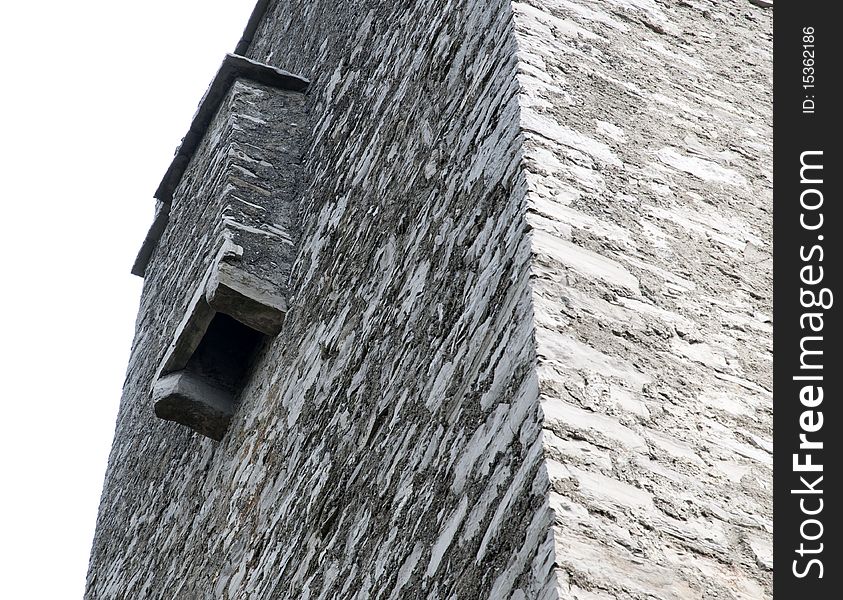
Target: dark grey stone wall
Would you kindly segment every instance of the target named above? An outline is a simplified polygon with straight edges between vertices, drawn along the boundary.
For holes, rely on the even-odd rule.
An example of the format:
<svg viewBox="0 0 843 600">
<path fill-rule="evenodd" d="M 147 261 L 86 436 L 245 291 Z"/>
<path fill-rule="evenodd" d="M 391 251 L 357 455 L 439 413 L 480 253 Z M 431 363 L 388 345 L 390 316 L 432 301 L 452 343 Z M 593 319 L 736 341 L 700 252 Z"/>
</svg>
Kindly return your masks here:
<svg viewBox="0 0 843 600">
<path fill-rule="evenodd" d="M 272 163 L 290 161 L 296 200 L 282 228 L 293 241 L 290 268 L 273 274 L 290 305 L 283 329 L 260 354 L 226 437 L 217 444 L 153 417 L 148 395 L 154 372 L 215 245 L 223 140 L 239 134 L 223 111 L 213 125 L 177 195 L 170 226 L 149 266 L 92 555 L 86 598 L 270 599 L 366 598 L 624 600 L 770 597 L 771 490 L 770 13 L 747 3 L 572 0 L 374 1 L 281 0 L 271 2 L 247 55 L 311 79 L 306 97 L 272 109 L 272 128 L 295 122 L 302 133 L 300 152 L 281 150 Z M 264 124 L 249 118 L 247 138 L 266 140 Z M 259 161 L 240 166 L 271 182 L 283 169 L 258 173 Z M 736 65 L 725 39 L 746 59 Z"/>
<path fill-rule="evenodd" d="M 226 437 L 219 445 L 154 418 L 147 401 L 152 370 L 201 264 L 195 243 L 179 243 L 178 231 L 210 248 L 211 222 L 198 210 L 175 204 L 171 224 L 148 271 L 135 344 L 104 492 L 88 583 L 88 598 L 459 598 L 540 597 L 548 588 L 553 560 L 546 473 L 542 470 L 527 263 L 529 258 L 524 212 L 512 15 L 506 2 L 341 3 L 337 2 L 278 2 L 260 29 L 249 57 L 304 75 L 313 81 L 307 99 L 311 136 L 304 152 L 300 207 L 301 239 L 290 281 L 290 309 L 283 329 L 259 361 Z M 215 192 L 198 169 L 181 184 L 200 208 Z M 193 164 L 215 164 L 207 148 Z M 207 140 L 225 136 L 215 123 Z"/>
</svg>

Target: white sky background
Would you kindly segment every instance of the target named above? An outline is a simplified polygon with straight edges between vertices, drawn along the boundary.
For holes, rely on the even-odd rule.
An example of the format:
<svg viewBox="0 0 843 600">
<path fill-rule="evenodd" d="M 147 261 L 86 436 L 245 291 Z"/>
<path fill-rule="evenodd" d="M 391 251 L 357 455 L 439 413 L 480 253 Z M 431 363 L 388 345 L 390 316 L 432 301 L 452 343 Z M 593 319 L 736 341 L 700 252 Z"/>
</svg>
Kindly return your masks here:
<svg viewBox="0 0 843 600">
<path fill-rule="evenodd" d="M 0 279 L 0 586 L 3 599 L 81 599 L 103 478 L 111 442 L 142 281 L 128 273 L 153 215 L 153 193 L 164 173 L 204 91 L 226 52 L 233 51 L 256 0 L 147 0 L 138 3 L 97 0 L 0 0 L 0 227 L 3 251 Z"/>
</svg>

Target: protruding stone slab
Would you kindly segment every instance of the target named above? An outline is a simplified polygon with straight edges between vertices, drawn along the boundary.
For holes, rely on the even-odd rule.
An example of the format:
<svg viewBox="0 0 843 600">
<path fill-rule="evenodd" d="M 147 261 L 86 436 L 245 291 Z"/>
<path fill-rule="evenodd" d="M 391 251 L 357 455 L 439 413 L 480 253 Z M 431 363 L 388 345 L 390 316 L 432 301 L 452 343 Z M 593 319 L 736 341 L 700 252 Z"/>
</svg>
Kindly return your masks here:
<svg viewBox="0 0 843 600">
<path fill-rule="evenodd" d="M 235 399 L 231 393 L 209 383 L 206 379 L 184 370 L 164 376 L 157 381 L 153 388 L 153 400 L 156 417 L 184 425 L 205 436 L 218 441 L 222 439 L 234 414 L 236 406 Z"/>
<path fill-rule="evenodd" d="M 242 323 L 266 335 L 273 336 L 278 334 L 281 329 L 287 309 L 287 301 L 278 295 L 270 284 L 252 275 L 245 270 L 227 262 L 220 262 L 210 278 L 206 287 L 205 298 L 209 306 L 215 311 L 230 315 Z"/>
<path fill-rule="evenodd" d="M 260 63 L 237 54 L 228 54 L 202 99 L 187 132 L 154 195 L 158 202 L 155 218 L 132 267 L 132 274 L 144 277 L 150 260 L 167 227 L 174 196 L 191 164 L 211 128 L 219 135 L 221 128 L 212 126 L 221 108 L 229 109 L 227 98 L 236 95 L 236 81 L 247 82 L 253 87 L 265 86 L 273 89 L 281 96 L 302 96 L 310 83 L 307 79 L 272 66 Z M 251 144 L 256 144 L 263 155 L 247 157 L 250 172 L 252 164 L 268 164 L 278 172 L 269 178 L 243 182 L 243 186 L 264 193 L 270 201 L 256 203 L 268 211 L 266 224 L 284 223 L 285 219 L 279 210 L 278 203 L 290 202 L 283 180 L 294 180 L 298 151 L 286 124 L 299 122 L 301 116 L 297 108 L 278 102 L 274 104 L 270 101 L 262 108 L 267 114 L 249 116 L 266 134 L 247 136 Z M 245 36 L 252 36 L 266 7 L 258 6 Z M 235 167 L 227 172 L 228 184 L 233 184 L 237 178 L 243 179 L 243 170 Z M 234 161 L 231 156 L 241 155 L 243 151 L 232 147 L 226 161 Z M 282 239 L 289 234 L 282 224 L 280 235 Z M 255 225 L 239 223 L 247 231 Z M 246 135 L 242 127 L 238 127 L 241 136 Z M 277 152 L 288 155 L 284 157 L 274 156 Z M 211 202 L 222 200 L 213 197 Z"/>
</svg>

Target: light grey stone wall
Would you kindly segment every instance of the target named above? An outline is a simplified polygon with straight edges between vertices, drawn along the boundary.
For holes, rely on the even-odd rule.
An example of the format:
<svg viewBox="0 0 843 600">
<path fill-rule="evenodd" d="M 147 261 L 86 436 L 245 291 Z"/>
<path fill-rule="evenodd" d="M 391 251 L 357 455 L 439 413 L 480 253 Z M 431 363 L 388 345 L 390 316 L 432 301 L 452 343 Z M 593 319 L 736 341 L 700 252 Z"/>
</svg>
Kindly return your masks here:
<svg viewBox="0 0 843 600">
<path fill-rule="evenodd" d="M 560 597 L 569 600 L 771 598 L 772 538 L 772 14 L 747 2 L 692 2 L 530 0 L 513 4 L 518 42 L 520 97 L 532 243 L 532 281 L 545 449 L 551 478 Z"/>
<path fill-rule="evenodd" d="M 201 208 L 213 199 L 214 140 L 225 139 L 225 110 L 211 127 L 184 183 L 167 232 L 149 266 L 91 560 L 86 598 L 611 599 L 767 598 L 770 594 L 771 471 L 770 14 L 746 3 L 554 0 L 367 1 L 277 0 L 258 29 L 248 56 L 311 79 L 306 101 L 294 111 L 305 122 L 296 214 L 289 217 L 295 242 L 285 328 L 262 352 L 226 437 L 219 444 L 154 418 L 148 397 L 152 376 L 207 259 L 215 220 Z M 290 107 L 278 107 L 276 120 L 290 119 Z"/>
</svg>

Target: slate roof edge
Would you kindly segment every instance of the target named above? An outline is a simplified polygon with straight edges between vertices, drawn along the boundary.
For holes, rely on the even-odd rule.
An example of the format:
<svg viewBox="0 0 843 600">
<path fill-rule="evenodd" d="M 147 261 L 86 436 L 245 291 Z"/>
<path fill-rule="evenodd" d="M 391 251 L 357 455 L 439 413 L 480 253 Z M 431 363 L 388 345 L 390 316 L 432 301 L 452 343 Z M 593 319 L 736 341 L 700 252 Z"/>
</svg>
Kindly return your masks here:
<svg viewBox="0 0 843 600">
<path fill-rule="evenodd" d="M 280 89 L 304 93 L 307 89 L 310 80 L 284 70 L 269 66 L 236 54 L 227 54 L 220 68 L 199 104 L 188 131 L 177 150 L 174 158 L 167 170 L 154 195 L 158 202 L 154 221 L 148 232 L 132 268 L 132 274 L 143 277 L 153 251 L 164 232 L 169 218 L 169 208 L 175 190 L 178 186 L 191 160 L 227 93 L 237 79 L 244 79 Z"/>
<path fill-rule="evenodd" d="M 257 30 L 265 15 L 270 4 L 270 0 L 259 0 L 252 12 L 242 36 L 237 45 L 234 54 L 245 56 L 253 40 Z"/>
<path fill-rule="evenodd" d="M 241 78 L 277 88 L 304 93 L 310 83 L 307 79 L 284 70 L 260 63 L 236 54 L 227 54 L 214 79 L 203 97 L 193 118 L 189 129 L 176 152 L 175 156 L 153 197 L 163 202 L 169 204 L 190 160 L 198 147 L 224 98 L 235 81 Z"/>
<path fill-rule="evenodd" d="M 158 242 L 162 236 L 169 220 L 169 211 L 170 205 L 158 201 L 156 204 L 156 209 L 153 221 L 146 235 L 132 267 L 131 272 L 132 274 L 140 277 L 144 277 L 146 267 Z"/>
</svg>

